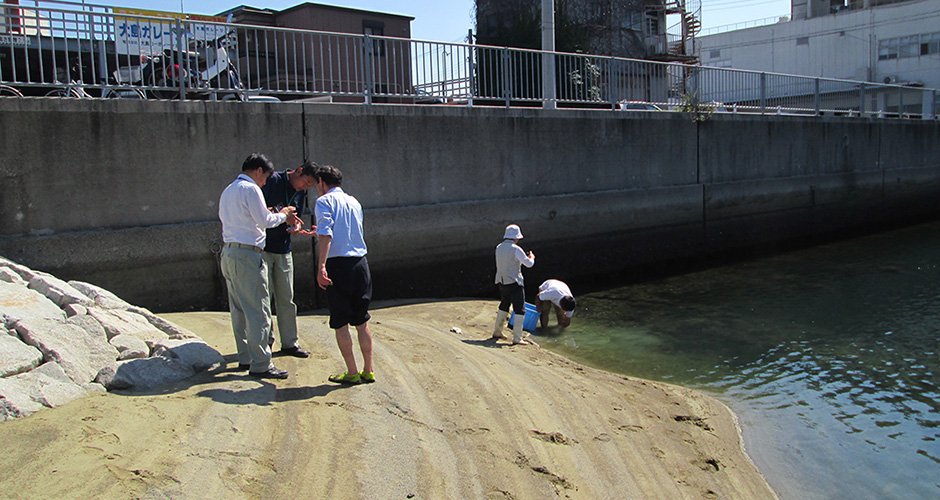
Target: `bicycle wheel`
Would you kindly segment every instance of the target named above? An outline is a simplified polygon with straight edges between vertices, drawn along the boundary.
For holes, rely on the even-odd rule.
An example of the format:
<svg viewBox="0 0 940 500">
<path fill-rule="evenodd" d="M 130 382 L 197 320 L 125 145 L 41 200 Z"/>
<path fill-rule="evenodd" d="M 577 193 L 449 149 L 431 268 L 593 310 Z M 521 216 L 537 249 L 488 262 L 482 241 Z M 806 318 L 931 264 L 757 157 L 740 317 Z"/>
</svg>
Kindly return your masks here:
<svg viewBox="0 0 940 500">
<path fill-rule="evenodd" d="M 47 97 L 64 98 L 66 97 L 73 98 L 80 98 L 81 96 L 76 90 L 69 88 L 56 88 L 44 95 Z"/>
<path fill-rule="evenodd" d="M 0 97 L 23 97 L 23 95 L 20 91 L 13 87 L 6 85 L 0 85 Z"/>
</svg>

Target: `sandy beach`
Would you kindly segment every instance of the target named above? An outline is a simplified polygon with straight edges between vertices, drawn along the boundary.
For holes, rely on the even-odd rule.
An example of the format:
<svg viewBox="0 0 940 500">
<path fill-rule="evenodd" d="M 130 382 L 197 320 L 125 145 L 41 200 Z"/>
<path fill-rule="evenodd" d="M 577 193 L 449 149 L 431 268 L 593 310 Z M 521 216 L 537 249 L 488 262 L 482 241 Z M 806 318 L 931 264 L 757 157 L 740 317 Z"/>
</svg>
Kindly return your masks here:
<svg viewBox="0 0 940 500">
<path fill-rule="evenodd" d="M 377 383 L 346 387 L 327 382 L 327 376 L 342 370 L 341 359 L 324 311 L 299 317 L 300 344 L 311 352 L 311 358 L 277 357 L 275 364 L 291 373 L 286 381 L 259 381 L 237 370 L 228 312 L 178 313 L 160 315 L 195 333 L 226 356 L 227 365 L 150 394 L 99 394 L 0 425 L 3 498 L 204 499 L 458 499 L 481 498 L 532 499 L 772 499 L 777 498 L 744 452 L 733 414 L 714 398 L 676 386 L 608 373 L 580 365 L 543 349 L 488 340 L 496 307 L 495 301 L 465 300 L 376 306 L 373 311 Z"/>
</svg>

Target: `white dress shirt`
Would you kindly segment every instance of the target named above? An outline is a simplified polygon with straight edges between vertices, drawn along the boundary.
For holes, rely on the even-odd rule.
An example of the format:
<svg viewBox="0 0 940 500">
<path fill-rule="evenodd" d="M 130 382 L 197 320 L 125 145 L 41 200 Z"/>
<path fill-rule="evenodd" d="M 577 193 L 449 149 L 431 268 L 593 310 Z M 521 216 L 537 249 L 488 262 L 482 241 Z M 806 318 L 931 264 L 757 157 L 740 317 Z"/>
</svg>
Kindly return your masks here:
<svg viewBox="0 0 940 500">
<path fill-rule="evenodd" d="M 254 180 L 245 174 L 240 174 L 222 193 L 219 204 L 219 215 L 223 228 L 222 234 L 224 243 L 239 243 L 263 248 L 265 244 L 265 229 L 274 227 L 286 221 L 288 215 L 281 213 L 272 213 L 265 205 L 261 189 Z"/>
</svg>

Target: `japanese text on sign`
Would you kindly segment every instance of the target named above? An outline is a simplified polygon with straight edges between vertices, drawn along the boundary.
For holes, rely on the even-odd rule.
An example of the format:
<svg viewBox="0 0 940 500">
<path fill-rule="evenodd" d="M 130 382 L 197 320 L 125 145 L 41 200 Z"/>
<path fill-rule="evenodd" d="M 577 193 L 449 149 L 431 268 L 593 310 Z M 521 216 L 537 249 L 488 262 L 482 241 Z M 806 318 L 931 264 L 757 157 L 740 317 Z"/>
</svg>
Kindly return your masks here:
<svg viewBox="0 0 940 500">
<path fill-rule="evenodd" d="M 187 15 L 176 13 L 115 8 L 114 13 L 125 17 L 114 17 L 115 48 L 119 54 L 139 54 L 152 55 L 160 53 L 165 49 L 179 46 L 181 35 L 184 45 L 189 39 L 202 40 L 213 40 L 223 36 L 230 31 L 230 27 L 201 23 L 197 21 L 224 22 L 225 18 L 209 16 Z"/>
</svg>

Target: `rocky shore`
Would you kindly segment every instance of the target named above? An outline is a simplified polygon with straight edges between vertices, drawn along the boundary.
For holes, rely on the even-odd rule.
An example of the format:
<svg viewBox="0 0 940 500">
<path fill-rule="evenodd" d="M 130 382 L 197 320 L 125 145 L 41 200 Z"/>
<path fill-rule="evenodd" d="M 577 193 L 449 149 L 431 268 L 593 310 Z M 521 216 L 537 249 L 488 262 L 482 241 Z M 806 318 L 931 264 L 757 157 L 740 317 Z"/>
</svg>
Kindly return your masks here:
<svg viewBox="0 0 940 500">
<path fill-rule="evenodd" d="M 24 417 L 44 408 L 59 406 L 92 393 L 118 389 L 145 389 L 184 379 L 223 362 L 222 356 L 191 332 L 170 323 L 147 310 L 127 303 L 106 290 L 90 284 L 76 281 L 66 282 L 46 273 L 36 271 L 0 257 L 0 363 L 0 420 Z"/>
</svg>

